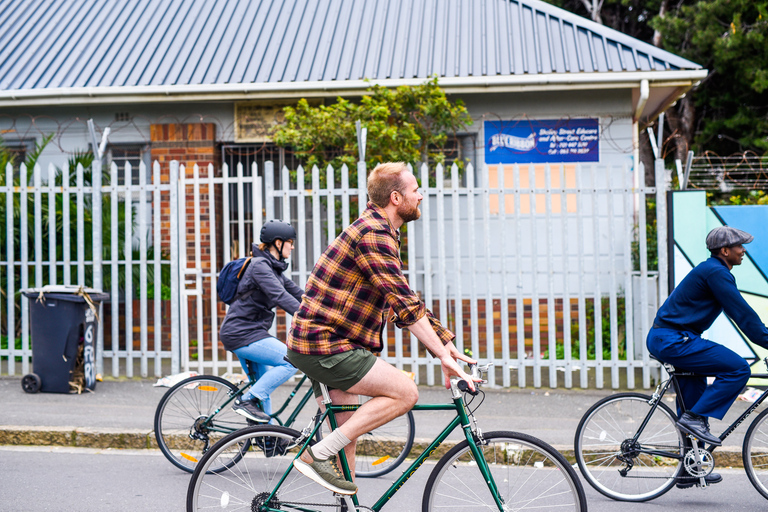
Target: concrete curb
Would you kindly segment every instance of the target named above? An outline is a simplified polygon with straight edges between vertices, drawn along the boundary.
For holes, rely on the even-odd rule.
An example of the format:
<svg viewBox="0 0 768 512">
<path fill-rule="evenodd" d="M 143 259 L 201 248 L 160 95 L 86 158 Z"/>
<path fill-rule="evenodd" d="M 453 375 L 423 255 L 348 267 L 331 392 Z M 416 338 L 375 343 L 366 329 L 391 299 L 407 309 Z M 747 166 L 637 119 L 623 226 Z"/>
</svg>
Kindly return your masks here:
<svg viewBox="0 0 768 512">
<path fill-rule="evenodd" d="M 0 445 L 57 446 L 107 449 L 158 449 L 154 431 L 116 429 L 75 427 L 0 426 Z M 720 447 L 714 453 L 716 466 L 722 468 L 735 467 L 743 467 L 741 448 L 733 447 Z M 436 459 L 442 456 L 458 442 L 447 439 L 431 456 Z M 572 446 L 558 446 L 553 446 L 572 464 L 576 463 Z M 430 440 L 416 439 L 411 453 L 417 453 L 427 448 Z"/>
<path fill-rule="evenodd" d="M 140 430 L 108 429 L 97 429 L 82 427 L 68 427 L 0 426 L 0 445 L 64 446 L 69 447 L 136 449 L 147 449 L 158 448 L 153 431 L 148 432 Z"/>
</svg>

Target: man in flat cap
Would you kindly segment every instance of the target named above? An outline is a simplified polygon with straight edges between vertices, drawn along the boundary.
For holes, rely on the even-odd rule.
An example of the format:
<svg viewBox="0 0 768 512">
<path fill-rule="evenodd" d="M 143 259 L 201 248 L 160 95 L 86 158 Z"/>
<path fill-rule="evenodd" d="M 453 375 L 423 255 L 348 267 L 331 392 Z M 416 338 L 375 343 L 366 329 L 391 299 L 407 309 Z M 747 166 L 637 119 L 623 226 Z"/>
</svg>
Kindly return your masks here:
<svg viewBox="0 0 768 512">
<path fill-rule="evenodd" d="M 708 329 L 723 310 L 755 344 L 768 348 L 768 330 L 754 310 L 748 305 L 737 288 L 735 279 L 730 270 L 741 263 L 746 251 L 743 245 L 754 240 L 752 235 L 729 226 L 722 226 L 711 230 L 706 239 L 706 245 L 712 256 L 694 268 L 673 291 L 658 311 L 652 328 L 647 337 L 647 345 L 650 353 L 660 360 L 671 364 L 680 370 L 695 372 L 695 376 L 678 378 L 685 408 L 677 423 L 680 429 L 702 441 L 719 447 L 721 440 L 709 431 L 708 417 L 722 419 L 746 384 L 751 374 L 749 366 L 741 356 L 720 344 L 701 337 L 701 333 Z M 679 477 L 677 487 L 687 488 L 698 484 L 698 479 L 691 477 Z M 723 477 L 712 472 L 705 480 L 708 484 L 720 482 Z M 707 386 L 706 376 L 715 376 L 714 384 Z"/>
</svg>

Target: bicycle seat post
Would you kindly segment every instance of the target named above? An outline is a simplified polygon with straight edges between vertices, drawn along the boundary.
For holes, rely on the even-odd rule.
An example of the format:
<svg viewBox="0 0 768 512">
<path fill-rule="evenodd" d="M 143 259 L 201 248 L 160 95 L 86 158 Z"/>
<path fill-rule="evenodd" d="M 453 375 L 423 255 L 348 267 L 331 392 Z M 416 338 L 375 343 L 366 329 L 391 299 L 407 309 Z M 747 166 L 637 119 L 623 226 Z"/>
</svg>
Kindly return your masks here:
<svg viewBox="0 0 768 512">
<path fill-rule="evenodd" d="M 332 403 L 327 386 L 323 383 L 319 383 L 320 386 L 323 399 L 322 402 L 325 406 Z"/>
</svg>

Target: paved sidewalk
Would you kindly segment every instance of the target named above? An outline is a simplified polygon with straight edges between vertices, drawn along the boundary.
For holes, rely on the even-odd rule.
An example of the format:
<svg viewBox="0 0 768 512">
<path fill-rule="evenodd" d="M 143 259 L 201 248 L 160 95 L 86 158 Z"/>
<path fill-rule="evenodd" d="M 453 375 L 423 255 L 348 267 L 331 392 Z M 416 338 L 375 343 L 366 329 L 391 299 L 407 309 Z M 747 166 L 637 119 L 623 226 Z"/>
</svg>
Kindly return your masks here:
<svg viewBox="0 0 768 512">
<path fill-rule="evenodd" d="M 1 377 L 0 382 L 0 401 L 3 413 L 0 423 L 0 445 L 55 445 L 100 448 L 156 448 L 153 431 L 155 408 L 168 388 L 152 386 L 157 380 L 109 380 L 98 383 L 94 393 L 75 394 L 25 393 L 20 386 L 20 377 Z M 485 389 L 485 399 L 476 416 L 483 431 L 510 430 L 528 433 L 545 441 L 567 454 L 572 452 L 574 433 L 582 416 L 590 406 L 603 397 L 619 391 L 605 390 L 511 388 L 507 389 Z M 442 411 L 424 411 L 415 413 L 417 439 L 430 439 L 448 423 L 450 413 Z M 753 415 L 731 435 L 717 452 L 720 466 L 741 465 L 740 453 L 744 435 Z M 448 391 L 441 387 L 420 386 L 420 403 L 443 403 L 449 400 Z M 737 401 L 723 422 L 711 421 L 713 432 L 719 433 L 750 404 Z M 295 385 L 291 380 L 276 391 L 272 403 L 281 403 Z M 300 429 L 310 422 L 312 408 L 306 407 L 294 427 Z"/>
</svg>

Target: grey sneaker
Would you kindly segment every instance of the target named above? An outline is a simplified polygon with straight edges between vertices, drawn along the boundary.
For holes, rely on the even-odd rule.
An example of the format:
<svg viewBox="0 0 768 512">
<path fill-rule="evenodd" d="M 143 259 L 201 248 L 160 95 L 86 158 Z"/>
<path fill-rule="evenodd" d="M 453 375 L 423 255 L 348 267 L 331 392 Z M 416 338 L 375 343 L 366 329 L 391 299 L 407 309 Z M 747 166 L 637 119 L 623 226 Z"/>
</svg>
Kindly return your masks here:
<svg viewBox="0 0 768 512">
<path fill-rule="evenodd" d="M 309 465 L 298 458 L 294 460 L 293 464 L 297 470 L 309 478 L 328 489 L 339 494 L 348 495 L 352 495 L 356 493 L 358 488 L 355 484 L 345 479 L 336 462 L 335 457 L 332 457 L 326 460 L 318 460 L 311 451 L 311 447 L 307 447 L 307 452 L 313 460 Z"/>
<path fill-rule="evenodd" d="M 232 407 L 235 412 L 247 418 L 248 419 L 258 423 L 268 423 L 271 419 L 269 415 L 262 411 L 260 407 L 260 400 L 255 399 L 244 401 L 238 398 L 235 401 Z"/>
</svg>

